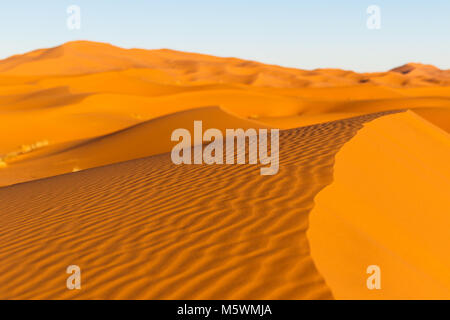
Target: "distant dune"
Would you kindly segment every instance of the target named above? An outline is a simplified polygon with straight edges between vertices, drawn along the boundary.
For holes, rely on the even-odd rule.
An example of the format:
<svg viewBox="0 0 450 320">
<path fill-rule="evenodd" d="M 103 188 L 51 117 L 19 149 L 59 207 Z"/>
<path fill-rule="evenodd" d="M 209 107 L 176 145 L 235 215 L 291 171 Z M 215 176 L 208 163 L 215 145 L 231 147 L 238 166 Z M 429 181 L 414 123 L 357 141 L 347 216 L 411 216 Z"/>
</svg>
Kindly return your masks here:
<svg viewBox="0 0 450 320">
<path fill-rule="evenodd" d="M 216 106 L 239 117 L 257 121 L 262 125 L 287 129 L 387 110 L 412 109 L 422 116 L 445 130 L 450 131 L 450 107 L 449 72 L 422 64 L 408 64 L 388 72 L 364 74 L 333 69 L 322 69 L 309 71 L 280 67 L 232 58 L 223 58 L 164 49 L 160 50 L 124 49 L 101 43 L 77 41 L 53 48 L 37 50 L 0 61 L 0 135 L 9 138 L 0 140 L 0 160 L 4 163 L 0 172 L 0 185 L 6 185 L 72 171 L 75 167 L 84 168 L 133 159 L 169 150 L 170 144 L 156 148 L 154 144 L 150 147 L 136 152 L 124 149 L 123 140 L 108 137 L 110 151 L 102 153 L 99 148 L 95 155 L 75 152 L 74 147 L 92 140 L 96 141 L 148 121 L 185 110 L 210 106 Z M 41 152 L 9 157 L 22 147 L 46 140 L 49 145 Z M 56 154 L 60 154 L 44 162 L 42 154 Z M 70 149 L 65 158 L 60 152 Z"/>
<path fill-rule="evenodd" d="M 410 63 L 387 72 L 357 74 L 355 72 L 336 69 L 301 70 L 292 68 L 287 68 L 234 58 L 221 58 L 202 54 L 188 53 L 166 49 L 153 50 L 133 49 L 122 49 L 109 44 L 84 41 L 74 41 L 54 48 L 42 49 L 21 55 L 17 55 L 0 61 L 0 74 L 14 76 L 69 76 L 90 74 L 133 69 L 151 69 L 155 71 L 154 76 L 160 78 L 165 76 L 169 80 L 175 80 L 200 83 L 204 82 L 208 83 L 215 82 L 285 88 L 292 88 L 318 86 L 354 85 L 371 83 L 392 86 L 416 86 L 441 84 L 450 85 L 450 70 L 440 70 L 434 66 L 417 63 Z"/>
<path fill-rule="evenodd" d="M 206 107 L 183 111 L 142 122 L 127 128 L 95 138 L 85 139 L 71 143 L 62 143 L 21 155 L 9 161 L 12 165 L 6 170 L 0 171 L 0 180 L 6 184 L 17 183 L 56 175 L 105 165 L 118 162 L 146 157 L 152 155 L 170 152 L 177 142 L 171 142 L 171 133 L 178 128 L 186 128 L 193 132 L 193 124 L 195 120 L 202 120 L 204 130 L 211 128 L 219 129 L 225 134 L 226 128 L 241 128 L 245 129 L 252 128 L 268 128 L 268 126 L 251 120 L 243 119 L 225 112 L 217 107 Z"/>
<path fill-rule="evenodd" d="M 17 299 L 107 298 L 120 299 L 217 299 L 448 298 L 448 236 L 450 137 L 450 71 L 412 62 L 386 72 L 363 73 L 334 69 L 300 70 L 242 60 L 168 50 L 123 49 L 104 43 L 77 41 L 0 60 L 0 252 L 0 298 Z M 192 128 L 194 120 L 202 120 L 204 128 L 280 128 L 280 172 L 273 176 L 260 176 L 258 165 L 173 165 L 169 153 L 175 143 L 169 138 L 175 128 Z M 367 290 L 365 269 L 370 264 L 380 264 L 383 274 L 381 291 Z M 65 268 L 74 263 L 82 268 L 82 291 L 67 291 Z"/>
</svg>

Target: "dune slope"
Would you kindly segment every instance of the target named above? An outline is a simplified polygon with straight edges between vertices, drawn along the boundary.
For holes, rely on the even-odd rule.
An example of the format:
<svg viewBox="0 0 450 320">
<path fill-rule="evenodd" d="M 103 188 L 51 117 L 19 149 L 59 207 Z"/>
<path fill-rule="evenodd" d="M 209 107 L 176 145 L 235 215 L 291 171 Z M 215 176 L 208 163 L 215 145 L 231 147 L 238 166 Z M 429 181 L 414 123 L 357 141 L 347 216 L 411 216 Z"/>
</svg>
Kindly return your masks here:
<svg viewBox="0 0 450 320">
<path fill-rule="evenodd" d="M 170 298 L 241 299 L 281 298 L 292 299 L 326 299 L 332 296 L 309 254 L 309 245 L 305 233 L 308 227 L 308 214 L 312 207 L 315 195 L 332 180 L 332 172 L 335 152 L 367 122 L 385 114 L 380 113 L 284 131 L 280 135 L 280 172 L 273 176 L 261 176 L 257 165 L 188 165 L 176 166 L 171 162 L 169 153 L 7 187 L 0 188 L 2 223 L 0 227 L 0 297 L 11 299 L 62 298 L 163 299 Z M 82 290 L 69 291 L 65 286 L 67 265 L 78 264 L 82 271 Z"/>
<path fill-rule="evenodd" d="M 77 41 L 0 60 L 0 262 L 0 298 L 14 299 L 61 298 L 164 299 L 277 299 L 386 298 L 444 298 L 449 296 L 448 220 L 449 194 L 450 71 L 413 62 L 386 72 L 363 73 L 334 69 L 301 70 L 243 60 L 169 50 L 124 49 L 103 43 Z M 174 128 L 192 128 L 194 120 L 202 120 L 205 128 L 282 128 L 280 139 L 280 172 L 274 176 L 261 176 L 258 165 L 208 165 L 175 166 L 168 153 L 176 143 L 169 141 Z M 367 265 L 379 264 L 382 271 L 382 291 L 369 291 L 365 285 Z M 82 291 L 66 290 L 66 267 L 75 263 L 82 268 Z M 308 239 L 309 214 L 316 201 L 311 228 Z M 335 181 L 332 186 L 334 158 L 338 151 Z M 365 125 L 363 130 L 339 151 Z"/>
<path fill-rule="evenodd" d="M 132 132 L 131 142 L 144 141 L 144 137 L 137 137 L 138 128 L 147 128 L 154 119 L 156 126 L 171 128 L 171 120 L 166 118 L 168 124 L 162 124 L 161 117 L 207 106 L 217 106 L 251 122 L 258 121 L 258 125 L 288 129 L 389 110 L 411 109 L 445 130 L 450 131 L 450 71 L 413 62 L 386 72 L 363 73 L 334 69 L 303 70 L 270 65 L 234 58 L 225 58 L 163 49 L 159 50 L 125 49 L 108 44 L 85 41 L 74 41 L 52 48 L 42 49 L 0 60 L 0 136 L 5 138 L 0 139 L 0 185 L 9 185 L 96 166 L 152 155 L 159 148 L 161 153 L 168 150 L 158 147 L 160 141 L 153 141 L 143 149 L 141 144 L 131 152 L 123 147 L 123 141 L 114 134 L 123 131 L 122 138 Z M 39 152 L 23 156 L 21 150 L 29 150 L 37 145 L 41 146 Z M 106 151 L 98 150 L 88 141 L 102 141 Z M 44 162 L 42 155 L 60 153 Z M 211 118 L 205 111 L 198 120 Z M 222 127 L 219 120 L 214 126 Z"/>
<path fill-rule="evenodd" d="M 268 126 L 258 122 L 241 118 L 224 111 L 218 107 L 205 107 L 183 111 L 143 122 L 137 124 L 115 132 L 98 137 L 65 143 L 58 144 L 16 156 L 7 162 L 8 167 L 0 171 L 0 185 L 8 185 L 66 173 L 149 156 L 169 152 L 178 142 L 171 142 L 171 133 L 178 128 L 185 128 L 192 132 L 194 121 L 201 120 L 204 131 L 210 128 L 215 128 L 221 130 L 224 136 L 227 128 L 257 129 L 262 128 L 268 128 Z"/>
<path fill-rule="evenodd" d="M 450 135 L 412 112 L 408 112 L 383 117 L 368 124 L 337 154 L 333 183 L 317 195 L 315 206 L 311 214 L 311 225 L 308 231 L 313 258 L 336 298 L 343 299 L 450 299 L 450 257 L 449 253 L 450 241 L 448 229 L 450 225 Z M 381 270 L 381 290 L 368 290 L 366 268 L 370 265 L 378 265 Z"/>
</svg>

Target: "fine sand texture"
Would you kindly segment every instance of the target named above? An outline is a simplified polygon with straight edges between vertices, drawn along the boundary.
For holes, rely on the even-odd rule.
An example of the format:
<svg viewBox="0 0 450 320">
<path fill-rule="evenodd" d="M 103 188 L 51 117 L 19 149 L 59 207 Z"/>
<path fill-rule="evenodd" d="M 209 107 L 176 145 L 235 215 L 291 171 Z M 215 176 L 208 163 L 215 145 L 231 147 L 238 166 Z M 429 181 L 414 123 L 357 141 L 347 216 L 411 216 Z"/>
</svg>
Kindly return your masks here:
<svg viewBox="0 0 450 320">
<path fill-rule="evenodd" d="M 2 220 L 0 228 L 0 297 L 10 299 L 60 299 L 64 298 L 109 299 L 325 299 L 332 298 L 332 293 L 317 270 L 310 254 L 309 244 L 305 233 L 308 227 L 308 213 L 313 208 L 315 194 L 331 182 L 335 154 L 366 122 L 385 114 L 381 113 L 283 131 L 280 134 L 280 169 L 277 175 L 261 177 L 258 166 L 250 165 L 173 165 L 169 153 L 7 187 L 0 189 L 0 209 Z M 66 267 L 73 264 L 79 265 L 83 273 L 83 289 L 72 291 L 66 289 Z"/>
</svg>

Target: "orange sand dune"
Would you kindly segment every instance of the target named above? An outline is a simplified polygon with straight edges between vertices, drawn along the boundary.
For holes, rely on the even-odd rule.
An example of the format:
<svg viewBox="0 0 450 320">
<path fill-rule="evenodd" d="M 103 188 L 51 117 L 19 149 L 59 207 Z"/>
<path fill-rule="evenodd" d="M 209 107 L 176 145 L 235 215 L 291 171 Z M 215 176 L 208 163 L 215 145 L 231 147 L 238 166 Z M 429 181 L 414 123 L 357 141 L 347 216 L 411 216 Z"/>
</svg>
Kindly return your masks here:
<svg viewBox="0 0 450 320">
<path fill-rule="evenodd" d="M 429 121 L 435 125 L 443 129 L 447 132 L 450 133 L 450 109 L 444 108 L 416 108 L 415 107 L 414 112 L 418 114 L 423 118 Z"/>
<path fill-rule="evenodd" d="M 165 49 L 159 50 L 123 49 L 104 43 L 98 43 L 86 41 L 75 41 L 54 48 L 42 49 L 21 55 L 17 55 L 0 61 L 0 74 L 8 76 L 34 76 L 77 75 L 140 68 L 157 69 L 170 76 L 190 82 L 207 83 L 214 82 L 237 83 L 259 86 L 280 87 L 290 87 L 350 85 L 370 83 L 389 85 L 411 86 L 450 85 L 450 70 L 441 70 L 432 66 L 411 63 L 384 73 L 373 73 L 359 74 L 354 72 L 335 69 L 320 69 L 309 71 L 263 64 L 234 58 L 222 58 L 192 53 L 187 53 Z"/>
<path fill-rule="evenodd" d="M 450 241 L 449 235 L 450 217 L 450 135 L 410 111 L 380 118 L 366 125 L 337 155 L 333 183 L 318 194 L 315 200 L 316 204 L 311 214 L 311 225 L 308 232 L 313 258 L 335 297 L 341 299 L 450 299 L 450 257 L 449 253 Z M 381 290 L 368 290 L 366 286 L 366 268 L 370 265 L 378 265 L 381 269 Z"/>
<path fill-rule="evenodd" d="M 169 152 L 178 142 L 171 142 L 171 133 L 178 128 L 185 128 L 193 132 L 193 124 L 195 120 L 202 120 L 203 129 L 215 128 L 221 130 L 225 136 L 226 128 L 241 128 L 245 129 L 252 128 L 269 128 L 257 122 L 239 118 L 221 110 L 217 107 L 208 107 L 184 111 L 143 122 L 116 132 L 99 137 L 68 143 L 63 143 L 19 155 L 7 161 L 8 167 L 0 171 L 0 185 L 5 185 L 22 182 L 95 167 L 118 162 L 146 157 L 151 155 Z"/>
<path fill-rule="evenodd" d="M 359 74 L 354 72 L 334 69 L 321 69 L 308 71 L 269 65 L 232 58 L 224 58 L 167 50 L 124 49 L 101 43 L 77 41 L 53 48 L 39 50 L 0 61 L 0 136 L 9 138 L 0 140 L 0 176 L 8 176 L 7 185 L 52 174 L 71 172 L 79 156 L 71 154 L 50 164 L 29 161 L 27 167 L 8 156 L 21 149 L 45 141 L 43 153 L 49 154 L 82 141 L 97 139 L 157 118 L 182 111 L 208 106 L 218 106 L 240 117 L 255 120 L 265 125 L 287 129 L 388 110 L 411 109 L 445 130 L 450 130 L 450 89 L 447 71 L 420 64 L 408 64 L 388 72 Z M 100 164 L 132 159 L 143 154 L 119 151 L 123 147 L 119 144 L 114 147 L 121 156 L 96 162 Z M 41 169 L 57 165 L 60 169 L 43 173 Z M 153 153 L 145 152 L 145 157 Z"/>
<path fill-rule="evenodd" d="M 243 60 L 168 50 L 124 49 L 102 43 L 75 41 L 51 49 L 42 49 L 0 61 L 0 231 L 0 298 L 18 299 L 105 298 L 255 299 L 406 298 L 449 298 L 448 218 L 450 103 L 450 71 L 412 62 L 386 72 L 363 73 L 334 69 L 300 70 Z M 280 128 L 280 172 L 273 176 L 261 176 L 257 165 L 175 165 L 170 161 L 171 131 L 177 128 L 192 128 L 194 120 L 202 120 L 205 128 Z M 369 291 L 365 286 L 367 264 L 380 264 L 382 272 L 382 291 Z M 66 290 L 66 267 L 75 263 L 82 268 L 82 291 Z M 313 208 L 312 225 L 307 238 L 308 214 Z M 333 185 L 333 164 L 338 152 L 335 180 Z M 365 123 L 366 127 L 340 151 Z"/>
<path fill-rule="evenodd" d="M 250 165 L 173 165 L 169 153 L 132 161 L 7 187 L 0 188 L 2 223 L 0 227 L 0 298 L 16 299 L 57 298 L 113 298 L 160 299 L 173 298 L 192 299 L 196 298 L 265 299 L 281 298 L 324 299 L 333 297 L 309 254 L 309 246 L 305 233 L 308 227 L 308 213 L 313 206 L 313 199 L 318 192 L 331 182 L 334 156 L 341 146 L 353 136 L 364 123 L 384 114 L 380 113 L 284 131 L 280 132 L 280 170 L 277 175 L 261 177 L 258 166 Z M 68 291 L 65 286 L 66 268 L 74 263 L 82 268 L 82 290 Z"/>
</svg>

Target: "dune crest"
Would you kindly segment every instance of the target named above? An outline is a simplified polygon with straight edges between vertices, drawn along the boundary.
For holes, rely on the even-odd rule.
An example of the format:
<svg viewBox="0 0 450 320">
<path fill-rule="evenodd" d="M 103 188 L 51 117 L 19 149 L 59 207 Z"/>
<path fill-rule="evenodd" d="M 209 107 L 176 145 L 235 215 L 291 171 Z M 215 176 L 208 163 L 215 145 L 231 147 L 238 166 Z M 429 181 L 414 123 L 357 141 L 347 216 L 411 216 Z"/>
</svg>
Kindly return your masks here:
<svg viewBox="0 0 450 320">
<path fill-rule="evenodd" d="M 188 165 L 174 166 L 168 153 L 6 187 L 0 188 L 2 223 L 0 227 L 1 258 L 0 273 L 0 297 L 11 299 L 45 298 L 50 299 L 75 298 L 98 299 L 102 298 L 121 299 L 331 299 L 332 295 L 311 258 L 306 233 L 308 226 L 308 214 L 314 204 L 314 196 L 331 181 L 335 153 L 367 122 L 387 113 L 379 113 L 299 128 L 280 132 L 280 171 L 275 176 L 260 176 L 259 165 Z M 66 267 L 73 264 L 80 265 L 84 276 L 84 289 L 76 292 L 65 289 Z"/>
<path fill-rule="evenodd" d="M 334 174 L 334 182 L 319 193 L 315 200 L 316 204 L 311 214 L 308 238 L 311 244 L 312 257 L 336 298 L 341 299 L 450 299 L 450 281 L 448 275 L 450 267 L 448 227 L 450 223 L 450 170 L 448 165 L 450 160 L 450 135 L 412 112 L 408 111 L 379 118 L 368 124 L 347 144 L 337 153 Z M 381 269 L 381 290 L 369 290 L 366 286 L 366 268 L 370 265 L 378 265 Z"/>
<path fill-rule="evenodd" d="M 241 128 L 245 130 L 251 128 L 268 128 L 268 126 L 258 122 L 238 117 L 227 112 L 218 107 L 206 107 L 182 111 L 139 123 L 121 130 L 98 137 L 67 143 L 62 143 L 28 154 L 18 154 L 8 162 L 9 169 L 0 171 L 0 185 L 6 185 L 38 179 L 76 171 L 80 168 L 87 169 L 134 159 L 142 158 L 157 154 L 168 153 L 177 143 L 171 141 L 171 133 L 178 128 L 190 128 L 192 133 L 194 120 L 202 120 L 204 129 L 215 128 L 220 130 L 224 133 L 227 128 Z"/>
<path fill-rule="evenodd" d="M 0 214 L 0 299 L 315 299 L 350 298 L 449 298 L 448 214 L 449 182 L 450 82 L 449 71 L 413 62 L 386 72 L 364 73 L 335 69 L 300 70 L 238 59 L 169 50 L 122 49 L 106 43 L 77 41 L 0 60 Z M 260 176 L 261 165 L 174 165 L 169 152 L 175 144 L 170 137 L 174 129 L 192 127 L 195 120 L 201 120 L 205 129 L 280 128 L 280 161 L 277 175 Z M 365 286 L 367 265 L 380 265 L 382 274 L 382 291 L 369 291 Z M 82 273 L 82 290 L 68 291 L 66 285 L 68 265 L 79 265 Z M 310 230 L 309 213 L 313 210 Z"/>
<path fill-rule="evenodd" d="M 168 50 L 123 49 L 109 44 L 75 40 L 54 48 L 42 49 L 0 60 L 0 136 L 9 138 L 0 140 L 0 155 L 2 159 L 24 145 L 30 145 L 38 141 L 49 141 L 49 146 L 40 152 L 33 153 L 9 162 L 4 160 L 0 172 L 0 185 L 7 185 L 73 171 L 78 166 L 84 169 L 120 161 L 125 161 L 168 151 L 166 147 L 162 148 L 162 140 L 154 141 L 156 145 L 133 147 L 135 151 L 123 150 L 123 139 L 117 138 L 114 132 L 137 132 L 140 125 L 147 128 L 154 119 L 156 127 L 171 127 L 171 118 L 163 117 L 207 106 L 217 106 L 251 122 L 257 121 L 259 126 L 288 129 L 389 110 L 410 109 L 450 133 L 450 89 L 449 71 L 426 65 L 408 64 L 387 72 L 363 73 L 334 69 L 303 70 L 270 65 L 234 58 L 223 58 L 200 54 Z M 144 138 L 130 133 L 131 144 L 137 146 Z M 67 155 L 50 158 L 45 163 L 41 156 L 58 153 Z M 95 152 L 90 141 L 102 141 Z M 207 120 L 210 116 L 205 111 L 198 120 Z M 100 155 L 98 160 L 93 159 L 93 153 Z"/>
<path fill-rule="evenodd" d="M 236 83 L 261 87 L 294 88 L 316 86 L 346 86 L 369 83 L 396 86 L 394 82 L 385 81 L 390 78 L 403 79 L 400 86 L 426 86 L 430 84 L 450 85 L 450 70 L 441 70 L 433 66 L 414 63 L 409 63 L 386 72 L 368 73 L 358 73 L 350 71 L 335 69 L 327 69 L 305 70 L 263 64 L 258 62 L 234 58 L 222 58 L 204 54 L 190 53 L 166 49 L 147 50 L 141 49 L 124 49 L 105 43 L 86 41 L 73 41 L 53 48 L 41 49 L 20 55 L 13 56 L 0 61 L 0 74 L 8 76 L 73 76 L 124 70 L 131 69 L 149 69 L 160 70 L 170 77 L 189 82 L 215 82 Z"/>
</svg>

